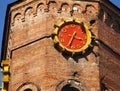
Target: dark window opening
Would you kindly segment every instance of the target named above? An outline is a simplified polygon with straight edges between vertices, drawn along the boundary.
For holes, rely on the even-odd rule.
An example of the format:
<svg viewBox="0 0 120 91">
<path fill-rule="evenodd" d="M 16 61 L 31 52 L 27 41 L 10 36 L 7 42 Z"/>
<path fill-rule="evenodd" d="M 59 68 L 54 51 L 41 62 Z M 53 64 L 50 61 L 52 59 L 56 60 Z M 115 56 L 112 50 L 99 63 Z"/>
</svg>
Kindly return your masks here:
<svg viewBox="0 0 120 91">
<path fill-rule="evenodd" d="M 23 91 L 32 91 L 32 89 L 28 88 Z"/>
<path fill-rule="evenodd" d="M 76 88 L 71 86 L 70 84 L 66 85 L 62 88 L 62 90 L 60 91 L 78 91 L 80 90 Z"/>
</svg>

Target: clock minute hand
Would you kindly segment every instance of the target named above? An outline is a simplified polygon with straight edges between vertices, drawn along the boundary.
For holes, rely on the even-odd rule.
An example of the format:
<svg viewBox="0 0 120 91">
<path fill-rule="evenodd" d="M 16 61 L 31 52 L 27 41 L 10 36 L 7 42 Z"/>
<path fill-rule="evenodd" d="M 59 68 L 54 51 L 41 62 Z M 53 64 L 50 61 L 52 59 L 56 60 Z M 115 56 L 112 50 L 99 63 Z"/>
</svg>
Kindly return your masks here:
<svg viewBox="0 0 120 91">
<path fill-rule="evenodd" d="M 72 42 L 73 39 L 76 34 L 76 32 L 74 32 L 71 37 L 69 42 L 67 46 L 69 46 Z"/>
</svg>

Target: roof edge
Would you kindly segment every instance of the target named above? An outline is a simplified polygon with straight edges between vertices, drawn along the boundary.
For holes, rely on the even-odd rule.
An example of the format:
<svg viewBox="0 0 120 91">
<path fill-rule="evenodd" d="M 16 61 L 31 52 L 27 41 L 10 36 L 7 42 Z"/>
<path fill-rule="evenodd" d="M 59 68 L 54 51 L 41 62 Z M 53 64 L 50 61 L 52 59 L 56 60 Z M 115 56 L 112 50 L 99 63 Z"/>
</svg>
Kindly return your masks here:
<svg viewBox="0 0 120 91">
<path fill-rule="evenodd" d="M 120 8 L 118 7 L 110 1 L 108 0 L 100 0 L 100 3 L 103 4 L 108 8 L 118 15 L 120 18 Z M 113 9 L 113 7 L 114 7 L 114 8 Z"/>
</svg>

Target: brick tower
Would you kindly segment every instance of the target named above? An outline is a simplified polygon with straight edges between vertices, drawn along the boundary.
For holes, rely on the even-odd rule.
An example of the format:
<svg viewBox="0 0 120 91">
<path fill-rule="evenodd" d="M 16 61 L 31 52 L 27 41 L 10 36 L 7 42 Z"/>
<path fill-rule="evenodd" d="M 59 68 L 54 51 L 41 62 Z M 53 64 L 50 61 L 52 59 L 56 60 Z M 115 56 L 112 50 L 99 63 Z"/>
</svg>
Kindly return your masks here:
<svg viewBox="0 0 120 91">
<path fill-rule="evenodd" d="M 7 14 L 3 41 L 2 56 L 3 78 L 3 91 L 101 91 L 119 91 L 120 86 L 119 81 L 120 83 L 120 64 L 119 66 L 120 60 L 120 36 L 119 38 L 120 33 L 119 29 L 120 19 L 120 10 L 108 1 L 100 0 L 19 0 L 9 5 Z M 63 29 L 67 27 L 67 30 Z M 68 31 L 73 31 L 72 33 Z M 64 34 L 63 36 L 59 34 Z M 81 32 L 81 35 L 78 34 Z M 68 35 L 68 37 L 65 36 Z"/>
</svg>

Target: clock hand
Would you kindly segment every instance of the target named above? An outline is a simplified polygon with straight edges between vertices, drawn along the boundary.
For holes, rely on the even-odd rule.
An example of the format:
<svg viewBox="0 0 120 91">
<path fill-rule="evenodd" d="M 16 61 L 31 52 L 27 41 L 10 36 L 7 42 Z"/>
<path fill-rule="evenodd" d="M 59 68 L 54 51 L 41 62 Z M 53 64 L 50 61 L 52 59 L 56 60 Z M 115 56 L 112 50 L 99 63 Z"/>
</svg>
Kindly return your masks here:
<svg viewBox="0 0 120 91">
<path fill-rule="evenodd" d="M 80 37 L 74 36 L 75 39 L 82 40 L 82 38 Z M 70 37 L 73 36 L 69 34 L 68 36 Z"/>
<path fill-rule="evenodd" d="M 82 40 L 82 38 L 75 36 L 75 39 Z"/>
<path fill-rule="evenodd" d="M 70 40 L 68 44 L 66 45 L 69 46 L 72 42 L 72 41 L 76 34 L 76 33 L 75 31 L 72 35 Z"/>
</svg>

